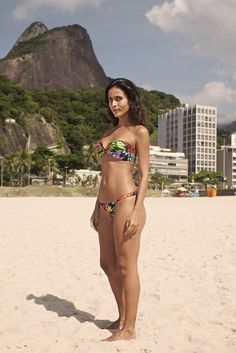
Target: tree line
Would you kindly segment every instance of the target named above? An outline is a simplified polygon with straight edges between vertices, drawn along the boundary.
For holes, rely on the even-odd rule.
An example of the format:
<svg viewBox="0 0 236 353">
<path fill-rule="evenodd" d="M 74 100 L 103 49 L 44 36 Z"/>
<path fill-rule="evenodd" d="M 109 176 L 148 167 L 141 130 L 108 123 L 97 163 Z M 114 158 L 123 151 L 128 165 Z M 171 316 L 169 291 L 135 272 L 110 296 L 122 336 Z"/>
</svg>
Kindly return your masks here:
<svg viewBox="0 0 236 353">
<path fill-rule="evenodd" d="M 83 186 L 96 186 L 99 178 L 90 176 L 82 180 L 80 177 L 75 175 L 75 168 L 72 167 L 73 163 L 71 165 L 71 156 L 63 156 L 57 155 L 45 147 L 43 146 L 38 148 L 32 153 L 27 152 L 29 151 L 23 150 L 17 154 L 10 153 L 1 159 L 0 169 L 2 177 L 2 181 L 3 185 L 16 186 L 30 185 L 32 178 L 40 178 L 49 184 L 53 184 L 57 182 L 57 180 L 63 180 L 63 183 L 66 184 L 66 177 L 74 177 L 77 183 Z M 95 145 L 89 145 L 84 147 L 83 152 L 83 163 L 89 169 L 98 169 L 99 165 L 98 157 L 95 152 Z"/>
</svg>

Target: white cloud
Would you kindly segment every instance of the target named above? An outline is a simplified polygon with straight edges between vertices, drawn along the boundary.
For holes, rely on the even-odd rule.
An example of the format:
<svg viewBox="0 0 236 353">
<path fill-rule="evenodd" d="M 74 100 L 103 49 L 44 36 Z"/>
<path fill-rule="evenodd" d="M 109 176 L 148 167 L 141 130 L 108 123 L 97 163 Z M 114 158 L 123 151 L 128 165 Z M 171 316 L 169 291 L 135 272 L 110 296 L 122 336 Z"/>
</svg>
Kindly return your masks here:
<svg viewBox="0 0 236 353">
<path fill-rule="evenodd" d="M 205 85 L 202 91 L 192 95 L 178 95 L 178 96 L 182 103 L 198 104 L 217 105 L 223 103 L 227 103 L 229 104 L 236 103 L 236 89 L 226 85 L 224 82 L 220 81 L 212 81 L 205 84 Z"/>
<path fill-rule="evenodd" d="M 150 22 L 151 23 L 155 25 L 160 27 L 163 31 L 168 32 L 177 28 L 181 28 L 181 18 L 184 18 L 188 13 L 187 1 L 183 0 L 176 0 L 170 3 L 166 1 L 165 1 L 163 5 L 155 5 L 151 10 L 146 13 L 146 16 Z"/>
<path fill-rule="evenodd" d="M 71 12 L 75 11 L 78 7 L 83 6 L 91 6 L 98 7 L 106 0 L 21 0 L 19 5 L 17 5 L 13 11 L 13 17 L 18 20 L 22 20 L 32 18 L 32 17 L 40 8 L 47 7 L 56 10 L 66 11 Z"/>
<path fill-rule="evenodd" d="M 171 1 L 165 1 L 160 5 L 153 6 L 151 10 L 147 11 L 145 15 L 150 23 L 159 27 L 162 31 L 167 32 L 173 31 L 181 36 L 187 44 L 191 43 L 193 50 L 202 55 L 211 55 L 215 58 L 226 63 L 236 65 L 235 59 L 236 55 L 236 0 L 226 0 L 222 1 L 216 0 L 173 0 Z"/>
</svg>

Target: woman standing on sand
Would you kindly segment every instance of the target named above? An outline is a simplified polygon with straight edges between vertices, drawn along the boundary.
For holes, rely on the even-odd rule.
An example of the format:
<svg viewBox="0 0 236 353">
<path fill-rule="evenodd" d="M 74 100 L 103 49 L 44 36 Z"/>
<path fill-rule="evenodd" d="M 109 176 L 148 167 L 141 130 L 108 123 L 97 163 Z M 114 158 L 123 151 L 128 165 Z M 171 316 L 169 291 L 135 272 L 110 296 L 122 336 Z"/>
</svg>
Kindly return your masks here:
<svg viewBox="0 0 236 353">
<path fill-rule="evenodd" d="M 100 253 L 100 264 L 107 276 L 118 306 L 119 318 L 107 329 L 117 329 L 114 334 L 109 337 L 104 341 L 128 340 L 135 338 L 135 326 L 140 289 L 140 285 L 137 264 L 140 245 L 140 236 L 146 219 L 144 204 L 143 204 L 148 184 L 149 146 L 149 134 L 146 125 L 146 117 L 137 88 L 130 80 L 119 78 L 112 81 L 105 90 L 105 98 L 109 113 L 115 126 L 107 130 L 96 146 L 97 153 L 101 156 L 102 176 L 99 193 L 91 219 L 91 226 L 99 233 Z M 138 191 L 132 177 L 132 170 L 138 156 Z"/>
</svg>

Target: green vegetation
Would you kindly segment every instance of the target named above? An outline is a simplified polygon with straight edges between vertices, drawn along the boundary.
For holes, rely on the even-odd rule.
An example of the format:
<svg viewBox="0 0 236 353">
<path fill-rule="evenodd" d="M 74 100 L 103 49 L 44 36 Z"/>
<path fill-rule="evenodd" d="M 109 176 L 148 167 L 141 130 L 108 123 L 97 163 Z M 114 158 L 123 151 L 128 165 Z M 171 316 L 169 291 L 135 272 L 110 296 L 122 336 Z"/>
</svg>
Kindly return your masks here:
<svg viewBox="0 0 236 353">
<path fill-rule="evenodd" d="M 46 121 L 54 123 L 59 126 L 72 153 L 70 156 L 56 156 L 57 162 L 60 168 L 64 168 L 66 165 L 70 168 L 98 168 L 98 164 L 93 155 L 88 158 L 88 152 L 84 146 L 88 146 L 89 151 L 93 150 L 95 141 L 99 140 L 106 129 L 112 125 L 106 113 L 107 110 L 104 101 L 104 89 L 100 88 L 93 88 L 82 90 L 67 91 L 61 90 L 49 92 L 45 92 L 37 90 L 29 90 L 24 88 L 18 84 L 12 82 L 4 76 L 0 76 L 0 127 L 5 125 L 5 118 L 12 118 L 26 130 L 26 119 L 36 113 L 44 117 Z M 156 129 L 158 125 L 158 115 L 160 111 L 164 111 L 175 107 L 179 105 L 178 99 L 171 95 L 167 95 L 161 92 L 155 91 L 146 91 L 140 88 L 140 94 L 149 116 L 149 128 L 152 144 L 157 144 L 157 136 Z"/>
<path fill-rule="evenodd" d="M 166 186 L 172 183 L 173 183 L 173 179 L 169 178 L 166 176 L 158 172 L 156 172 L 150 176 L 149 184 L 149 188 L 154 190 L 159 188 L 160 189 L 163 187 L 161 186 Z"/>
<path fill-rule="evenodd" d="M 28 54 L 33 53 L 39 50 L 43 47 L 44 43 L 41 39 L 42 39 L 43 34 L 36 37 L 23 42 L 19 42 L 17 45 L 12 48 L 5 58 L 6 59 L 13 59 Z"/>
<path fill-rule="evenodd" d="M 146 108 L 147 109 L 150 123 L 150 130 L 151 134 L 154 128 L 158 127 L 158 115 L 170 109 L 173 109 L 180 105 L 179 101 L 175 96 L 154 90 L 151 91 L 147 91 L 143 89 L 140 89 L 140 93 L 143 103 Z"/>
<path fill-rule="evenodd" d="M 223 129 L 217 129 L 217 149 L 221 149 L 221 146 L 228 145 L 232 144 L 231 143 L 231 132 L 229 131 L 227 131 Z"/>
<path fill-rule="evenodd" d="M 216 185 L 218 188 L 224 180 L 222 173 L 218 172 L 201 170 L 201 171 L 191 177 L 195 179 L 193 181 L 202 183 L 206 185 Z"/>
</svg>

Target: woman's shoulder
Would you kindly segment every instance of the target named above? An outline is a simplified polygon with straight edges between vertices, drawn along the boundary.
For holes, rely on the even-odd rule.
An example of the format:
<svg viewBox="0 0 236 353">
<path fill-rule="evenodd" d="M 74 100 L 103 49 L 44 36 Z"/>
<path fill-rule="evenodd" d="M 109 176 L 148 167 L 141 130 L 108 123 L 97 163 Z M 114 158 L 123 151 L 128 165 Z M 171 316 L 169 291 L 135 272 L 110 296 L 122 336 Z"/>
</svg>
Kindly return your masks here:
<svg viewBox="0 0 236 353">
<path fill-rule="evenodd" d="M 145 126 L 141 125 L 137 125 L 134 127 L 134 131 L 137 137 L 142 137 L 149 136 L 149 134 L 148 130 Z"/>
</svg>

